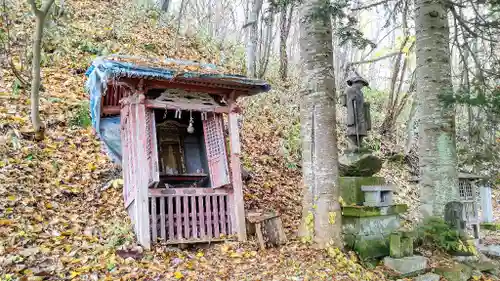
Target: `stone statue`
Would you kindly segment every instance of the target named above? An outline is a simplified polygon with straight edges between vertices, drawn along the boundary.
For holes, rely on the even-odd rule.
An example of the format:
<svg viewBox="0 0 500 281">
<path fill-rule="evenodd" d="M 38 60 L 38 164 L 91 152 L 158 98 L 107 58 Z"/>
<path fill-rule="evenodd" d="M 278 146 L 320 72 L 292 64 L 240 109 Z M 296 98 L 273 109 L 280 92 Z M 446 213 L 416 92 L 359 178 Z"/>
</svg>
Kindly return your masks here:
<svg viewBox="0 0 500 281">
<path fill-rule="evenodd" d="M 347 106 L 347 136 L 350 141 L 356 148 L 360 148 L 363 138 L 367 136 L 367 131 L 371 129 L 371 124 L 369 108 L 369 103 L 365 103 L 363 94 L 361 90 L 364 87 L 370 85 L 367 81 L 361 77 L 357 76 L 353 76 L 346 81 L 348 86 L 343 96 L 343 106 Z"/>
<path fill-rule="evenodd" d="M 462 234 L 465 230 L 466 226 L 465 225 L 465 221 L 463 213 L 464 213 L 464 208 L 463 203 L 456 201 L 453 201 L 446 203 L 444 213 L 444 218 L 447 224 L 451 226 L 452 228 L 457 230 Z"/>
</svg>

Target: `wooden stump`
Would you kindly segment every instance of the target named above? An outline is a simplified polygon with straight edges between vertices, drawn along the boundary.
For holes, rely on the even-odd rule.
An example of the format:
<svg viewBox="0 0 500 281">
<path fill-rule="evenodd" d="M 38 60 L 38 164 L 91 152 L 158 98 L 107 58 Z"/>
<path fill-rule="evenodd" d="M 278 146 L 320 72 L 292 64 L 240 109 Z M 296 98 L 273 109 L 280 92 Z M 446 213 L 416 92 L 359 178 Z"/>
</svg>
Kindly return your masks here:
<svg viewBox="0 0 500 281">
<path fill-rule="evenodd" d="M 275 212 L 271 212 L 249 211 L 246 216 L 247 229 L 247 233 L 250 235 L 256 234 L 259 244 L 261 249 L 265 249 L 267 243 L 276 246 L 282 245 L 287 242 L 287 239 L 283 228 L 281 219 L 279 215 Z"/>
</svg>

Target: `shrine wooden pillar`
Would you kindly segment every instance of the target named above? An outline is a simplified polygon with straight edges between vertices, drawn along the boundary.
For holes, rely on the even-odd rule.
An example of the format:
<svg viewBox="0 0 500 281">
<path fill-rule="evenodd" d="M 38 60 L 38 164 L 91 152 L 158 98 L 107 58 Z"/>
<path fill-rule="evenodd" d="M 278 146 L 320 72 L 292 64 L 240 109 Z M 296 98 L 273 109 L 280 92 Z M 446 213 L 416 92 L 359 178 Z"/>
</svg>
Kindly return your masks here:
<svg viewBox="0 0 500 281">
<path fill-rule="evenodd" d="M 150 173 L 148 157 L 149 153 L 148 148 L 151 140 L 148 134 L 150 131 L 148 120 L 150 119 L 149 112 L 145 105 L 145 95 L 140 85 L 132 92 L 134 94 L 123 100 L 121 112 L 126 114 L 122 114 L 122 140 L 124 152 L 122 153 L 128 157 L 124 163 L 123 172 L 125 176 L 124 189 L 124 193 L 125 205 L 134 225 L 134 230 L 139 244 L 149 250 L 151 246 L 148 193 L 149 182 L 151 177 Z M 126 115 L 127 120 L 123 119 Z"/>
<path fill-rule="evenodd" d="M 233 96 L 229 101 L 229 106 L 230 108 L 228 116 L 228 123 L 230 146 L 230 160 L 233 198 L 232 202 L 233 204 L 232 208 L 233 212 L 232 220 L 233 232 L 237 232 L 239 241 L 247 241 L 243 192 L 243 184 L 241 175 L 240 148 L 240 144 L 239 131 L 237 119 L 238 114 L 235 110 L 236 106 Z"/>
</svg>

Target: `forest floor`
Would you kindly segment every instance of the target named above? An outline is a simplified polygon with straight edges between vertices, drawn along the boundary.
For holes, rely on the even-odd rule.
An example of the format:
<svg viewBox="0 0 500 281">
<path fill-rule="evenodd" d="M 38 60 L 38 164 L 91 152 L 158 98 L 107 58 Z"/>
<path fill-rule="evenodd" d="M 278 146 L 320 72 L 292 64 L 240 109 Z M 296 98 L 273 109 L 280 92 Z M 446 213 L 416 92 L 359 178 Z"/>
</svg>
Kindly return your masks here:
<svg viewBox="0 0 500 281">
<path fill-rule="evenodd" d="M 278 116 L 268 104 L 244 104 L 250 111 L 245 117 L 242 135 L 244 154 L 243 162 L 251 171 L 254 177 L 245 190 L 246 208 L 270 207 L 281 212 L 291 242 L 281 247 L 260 251 L 254 240 L 244 243 L 230 242 L 185 250 L 159 245 L 148 251 L 142 251 L 136 245 L 123 204 L 121 187 L 118 183 L 105 190 L 100 190 L 106 183 L 119 177 L 106 155 L 102 153 L 99 143 L 88 124 L 87 104 L 88 97 L 84 90 L 85 71 L 95 56 L 107 52 L 160 57 L 165 56 L 211 62 L 218 62 L 217 54 L 209 45 L 190 38 L 179 38 L 179 46 L 175 47 L 175 35 L 170 27 L 160 27 L 158 16 L 153 13 L 123 16 L 126 0 L 67 0 L 67 16 L 49 23 L 44 42 L 42 76 L 44 90 L 41 94 L 41 114 L 47 127 L 45 141 L 34 142 L 29 116 L 29 93 L 18 84 L 7 67 L 0 68 L 0 214 L 0 280 L 385 280 L 389 272 L 382 267 L 369 270 L 362 267 L 353 253 L 345 253 L 335 249 L 315 250 L 297 241 L 293 234 L 300 220 L 300 171 L 291 167 L 281 149 L 284 130 Z M 33 23 L 26 1 L 17 1 L 9 16 L 16 19 L 10 31 L 17 39 L 14 47 L 22 48 L 22 38 L 29 38 Z M 429 253 L 435 264 L 446 259 L 434 253 Z M 126 255 L 127 250 L 137 250 L 132 254 Z M 235 70 L 238 62 L 228 68 Z M 21 64 L 19 60 L 14 62 L 17 67 Z"/>
</svg>

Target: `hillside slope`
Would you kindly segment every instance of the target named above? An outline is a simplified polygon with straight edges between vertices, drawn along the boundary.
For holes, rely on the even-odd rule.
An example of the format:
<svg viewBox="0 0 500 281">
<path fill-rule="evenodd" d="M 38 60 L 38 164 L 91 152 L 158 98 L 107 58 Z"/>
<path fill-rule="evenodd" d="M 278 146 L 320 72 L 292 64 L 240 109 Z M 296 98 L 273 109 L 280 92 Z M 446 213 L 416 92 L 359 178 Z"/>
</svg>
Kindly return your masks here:
<svg viewBox="0 0 500 281">
<path fill-rule="evenodd" d="M 367 271 L 358 264 L 355 257 L 332 249 L 327 252 L 312 250 L 294 241 L 279 249 L 259 251 L 253 242 L 217 244 L 207 249 L 184 251 L 159 245 L 151 251 L 143 252 L 136 247 L 127 216 L 124 210 L 120 185 L 104 190 L 101 186 L 120 175 L 100 149 L 98 142 L 88 126 L 87 96 L 83 89 L 85 78 L 83 73 L 95 55 L 111 52 L 116 53 L 159 57 L 164 56 L 218 63 L 215 50 L 210 45 L 191 38 L 179 38 L 177 50 L 172 28 L 158 26 L 158 16 L 154 13 L 143 14 L 131 12 L 126 0 L 67 0 L 67 17 L 54 20 L 48 24 L 44 45 L 42 74 L 44 90 L 41 95 L 41 115 L 47 127 L 46 140 L 34 143 L 29 120 L 29 92 L 19 88 L 9 70 L 2 66 L 0 80 L 0 280 L 306 280 L 372 280 L 383 279 L 378 272 Z M 284 213 L 285 226 L 293 230 L 298 222 L 300 210 L 300 175 L 297 169 L 286 169 L 289 164 L 281 153 L 283 129 L 276 125 L 285 122 L 282 117 L 276 116 L 265 101 L 244 101 L 249 113 L 245 118 L 243 136 L 244 162 L 254 176 L 245 191 L 246 207 L 271 207 Z M 16 40 L 16 47 L 22 47 L 23 39 L 31 33 L 33 20 L 25 1 L 14 1 L 9 8 L 9 17 L 14 20 L 10 32 Z M 234 69 L 230 62 L 226 67 Z"/>
</svg>

